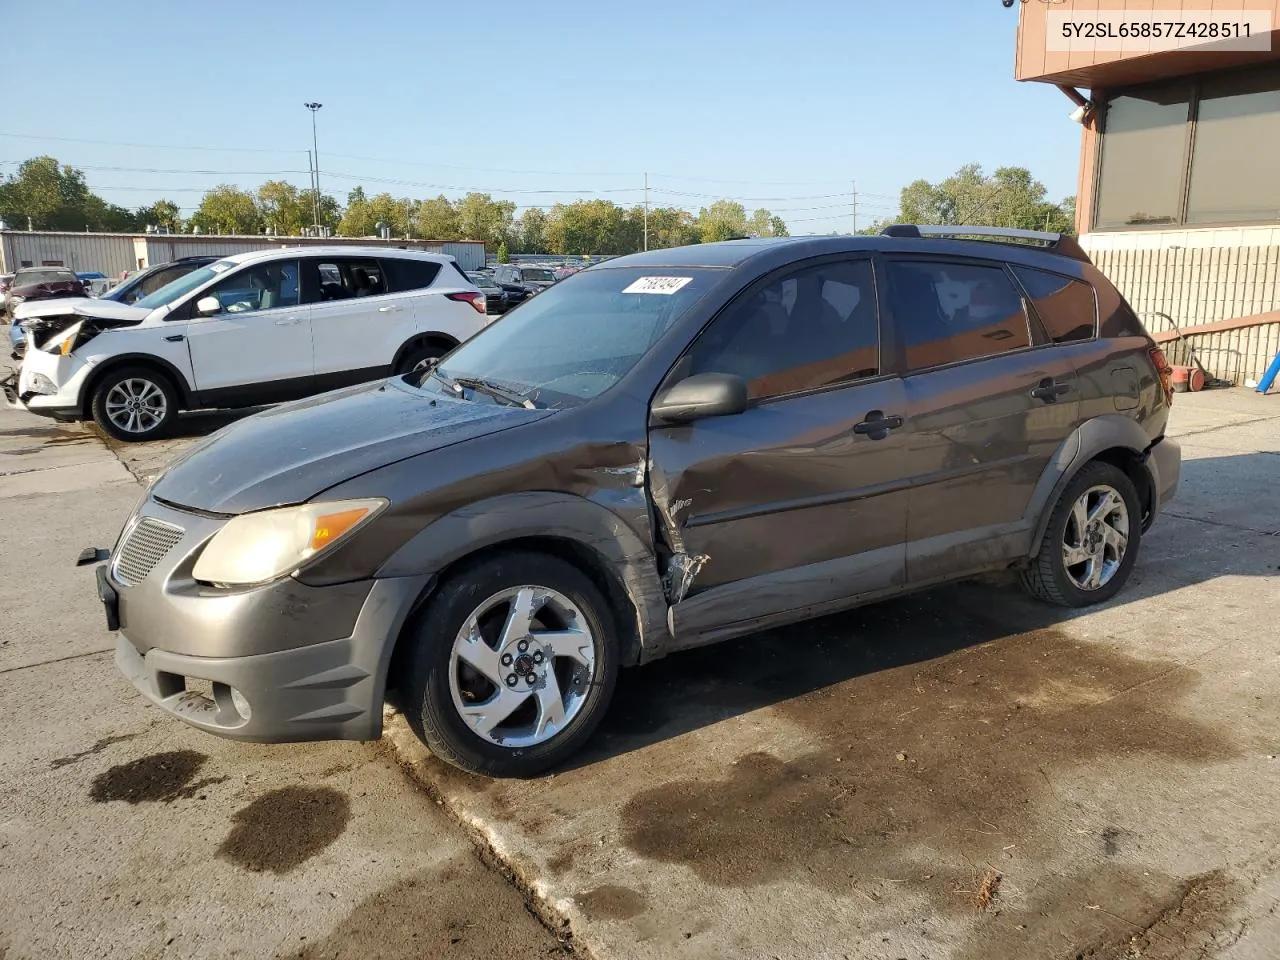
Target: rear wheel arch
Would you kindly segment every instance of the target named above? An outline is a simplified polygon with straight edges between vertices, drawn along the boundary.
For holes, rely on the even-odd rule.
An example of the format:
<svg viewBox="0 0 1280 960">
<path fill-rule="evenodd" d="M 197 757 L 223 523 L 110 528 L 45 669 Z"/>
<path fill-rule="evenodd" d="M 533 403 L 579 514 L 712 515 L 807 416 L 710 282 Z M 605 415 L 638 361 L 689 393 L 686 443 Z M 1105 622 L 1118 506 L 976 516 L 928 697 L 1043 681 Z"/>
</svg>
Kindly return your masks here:
<svg viewBox="0 0 1280 960">
<path fill-rule="evenodd" d="M 424 348 L 439 350 L 440 357 L 453 350 L 460 343 L 456 339 L 446 334 L 438 332 L 428 332 L 415 335 L 405 342 L 397 351 L 391 365 L 393 373 L 408 372 L 401 369 L 408 358 Z"/>
</svg>

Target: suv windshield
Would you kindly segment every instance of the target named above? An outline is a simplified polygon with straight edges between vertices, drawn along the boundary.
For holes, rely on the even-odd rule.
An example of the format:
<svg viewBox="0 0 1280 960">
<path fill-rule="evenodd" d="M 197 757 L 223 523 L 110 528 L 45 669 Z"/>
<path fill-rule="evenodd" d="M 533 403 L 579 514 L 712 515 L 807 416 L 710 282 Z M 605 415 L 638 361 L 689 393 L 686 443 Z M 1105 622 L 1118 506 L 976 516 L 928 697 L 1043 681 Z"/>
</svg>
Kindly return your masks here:
<svg viewBox="0 0 1280 960">
<path fill-rule="evenodd" d="M 145 297 L 134 302 L 134 306 L 149 309 L 165 306 L 182 296 L 208 282 L 235 266 L 231 261 L 219 261 L 208 266 L 194 271 L 174 280 Z"/>
<path fill-rule="evenodd" d="M 479 333 L 451 355 L 437 370 L 444 379 L 484 380 L 507 387 L 541 407 L 572 407 L 602 394 L 624 377 L 679 316 L 711 287 L 721 273 L 715 270 L 653 267 L 609 269 L 582 273 L 554 286 Z"/>
<path fill-rule="evenodd" d="M 521 267 L 521 274 L 525 281 L 545 282 L 553 282 L 555 278 L 551 270 L 547 269 Z"/>
</svg>

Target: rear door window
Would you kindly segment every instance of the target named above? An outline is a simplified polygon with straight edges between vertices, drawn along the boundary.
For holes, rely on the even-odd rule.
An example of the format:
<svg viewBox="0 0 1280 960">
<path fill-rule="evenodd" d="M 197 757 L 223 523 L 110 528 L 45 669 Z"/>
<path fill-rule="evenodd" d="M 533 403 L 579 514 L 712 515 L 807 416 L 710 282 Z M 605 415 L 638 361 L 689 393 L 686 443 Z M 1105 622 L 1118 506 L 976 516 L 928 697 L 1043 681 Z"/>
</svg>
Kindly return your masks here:
<svg viewBox="0 0 1280 960">
<path fill-rule="evenodd" d="M 310 262 L 317 273 L 316 284 L 308 289 L 316 289 L 318 302 L 325 302 L 380 295 L 388 292 L 383 268 L 378 260 L 361 258 L 330 258 Z"/>
<path fill-rule="evenodd" d="M 939 260 L 921 261 L 892 260 L 886 264 L 890 287 L 889 296 L 897 332 L 909 372 L 1001 354 L 1029 347 L 1031 341 L 1022 296 L 1002 267 Z"/>
<path fill-rule="evenodd" d="M 440 272 L 440 264 L 430 261 L 406 258 L 386 258 L 381 261 L 387 284 L 387 292 L 397 293 L 424 289 L 431 286 Z"/>
<path fill-rule="evenodd" d="M 1052 343 L 1065 343 L 1092 339 L 1096 333 L 1097 310 L 1093 288 L 1087 282 L 1032 268 L 1018 266 L 1012 268 L 1031 300 L 1034 309 Z"/>
</svg>

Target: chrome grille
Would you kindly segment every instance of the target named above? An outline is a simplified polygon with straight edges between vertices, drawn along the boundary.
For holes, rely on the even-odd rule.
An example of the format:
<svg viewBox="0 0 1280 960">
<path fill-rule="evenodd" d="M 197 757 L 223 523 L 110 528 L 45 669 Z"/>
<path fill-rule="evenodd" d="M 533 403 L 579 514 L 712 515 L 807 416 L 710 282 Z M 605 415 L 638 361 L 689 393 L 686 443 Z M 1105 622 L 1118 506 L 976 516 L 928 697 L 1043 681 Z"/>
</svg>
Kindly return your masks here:
<svg viewBox="0 0 1280 960">
<path fill-rule="evenodd" d="M 116 580 L 126 586 L 132 586 L 142 581 L 183 537 L 184 530 L 180 527 L 149 517 L 142 517 L 126 535 L 119 549 L 113 565 L 113 572 Z"/>
</svg>

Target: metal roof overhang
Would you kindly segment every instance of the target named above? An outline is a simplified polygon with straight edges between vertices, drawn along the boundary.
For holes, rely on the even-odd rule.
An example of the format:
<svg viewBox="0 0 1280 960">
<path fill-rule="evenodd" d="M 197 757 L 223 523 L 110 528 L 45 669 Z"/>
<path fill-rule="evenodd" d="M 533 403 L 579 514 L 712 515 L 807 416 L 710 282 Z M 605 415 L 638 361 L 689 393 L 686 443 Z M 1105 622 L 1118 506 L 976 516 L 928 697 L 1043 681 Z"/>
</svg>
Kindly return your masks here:
<svg viewBox="0 0 1280 960">
<path fill-rule="evenodd" d="M 1088 65 L 1082 65 L 1051 73 L 1019 78 L 1026 80 L 1064 85 L 1097 91 L 1266 62 L 1280 60 L 1280 29 L 1270 33 L 1270 51 L 1224 51 L 1214 49 L 1214 44 L 1190 50 L 1168 51 L 1136 56 L 1127 56 Z"/>
</svg>

